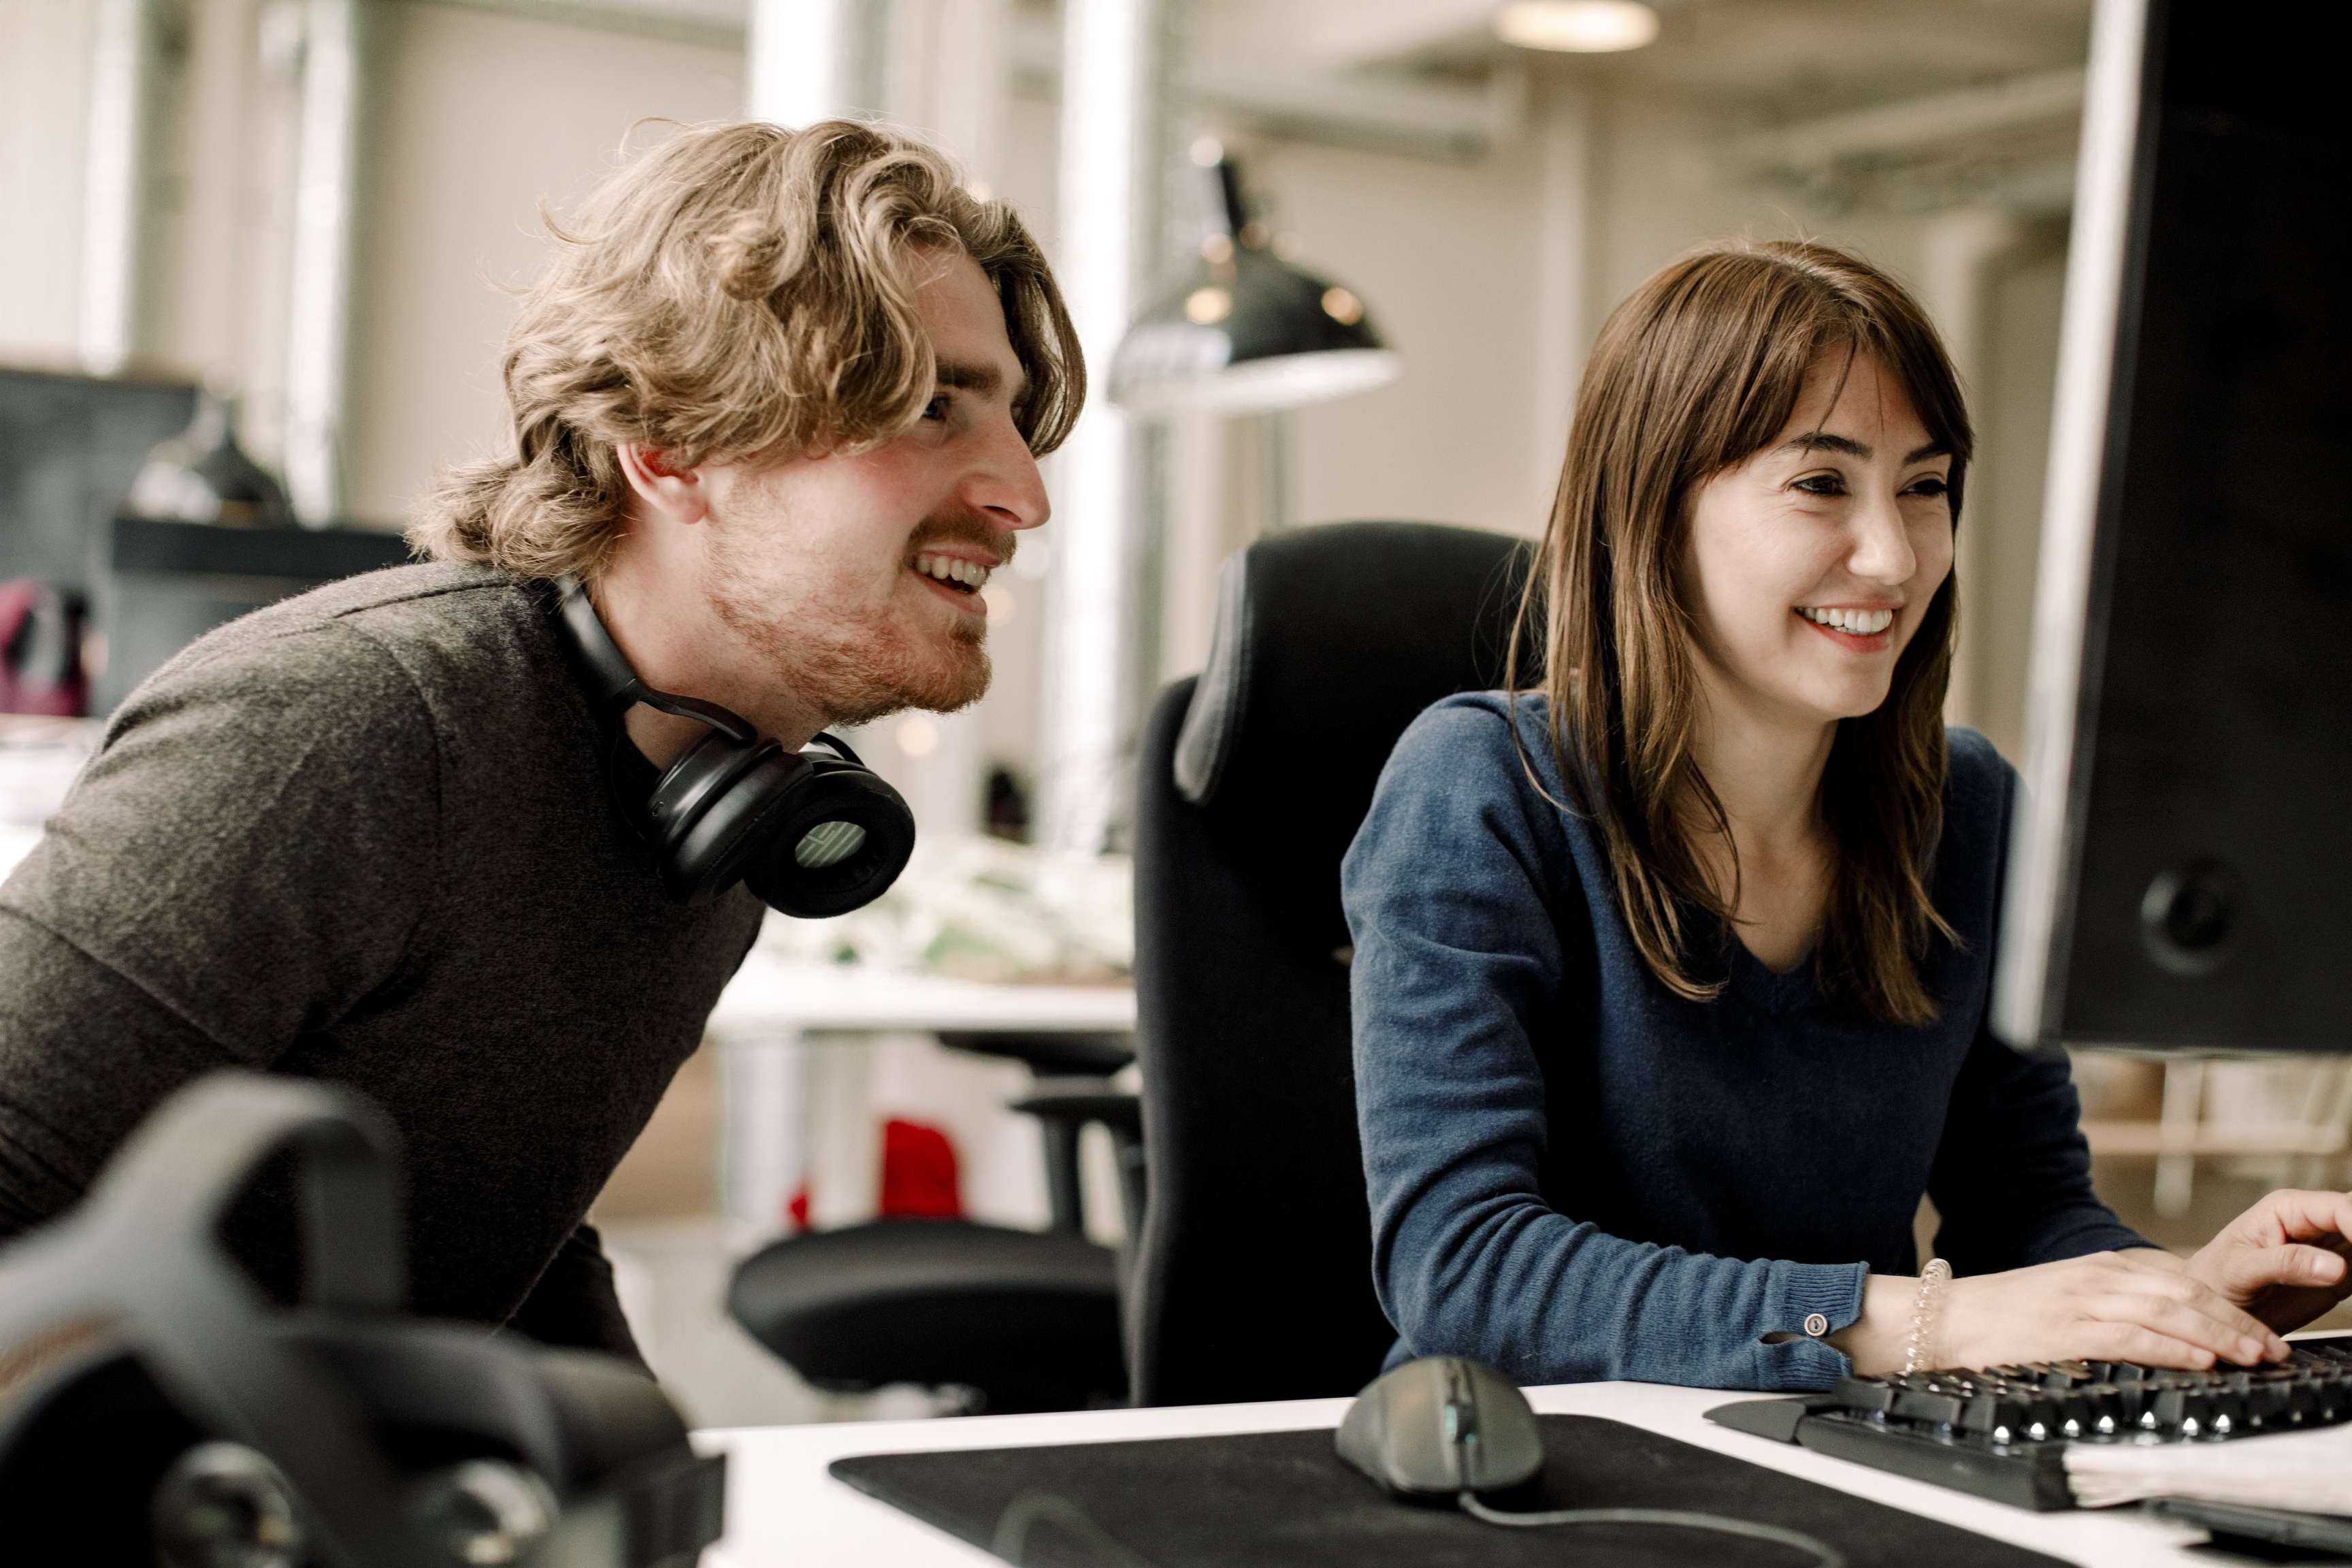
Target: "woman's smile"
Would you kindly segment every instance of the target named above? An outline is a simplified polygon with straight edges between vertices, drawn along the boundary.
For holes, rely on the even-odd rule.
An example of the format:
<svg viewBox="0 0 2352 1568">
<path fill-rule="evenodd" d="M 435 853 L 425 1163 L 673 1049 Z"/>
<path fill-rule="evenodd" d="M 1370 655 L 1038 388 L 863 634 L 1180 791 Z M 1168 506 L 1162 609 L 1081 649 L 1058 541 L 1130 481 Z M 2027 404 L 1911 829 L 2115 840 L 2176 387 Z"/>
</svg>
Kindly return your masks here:
<svg viewBox="0 0 2352 1568">
<path fill-rule="evenodd" d="M 1899 606 L 1799 606 L 1792 613 L 1810 628 L 1826 637 L 1836 646 L 1858 653 L 1871 654 L 1893 650 L 1896 643 L 1892 632 L 1899 617 Z"/>
</svg>

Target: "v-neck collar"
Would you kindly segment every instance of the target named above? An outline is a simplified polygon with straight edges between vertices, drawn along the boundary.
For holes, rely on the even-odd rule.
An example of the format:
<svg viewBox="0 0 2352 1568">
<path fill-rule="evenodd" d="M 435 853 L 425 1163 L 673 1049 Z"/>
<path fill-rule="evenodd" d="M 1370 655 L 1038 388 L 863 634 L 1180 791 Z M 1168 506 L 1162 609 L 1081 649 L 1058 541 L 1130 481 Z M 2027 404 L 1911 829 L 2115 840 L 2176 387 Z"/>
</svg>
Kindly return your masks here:
<svg viewBox="0 0 2352 1568">
<path fill-rule="evenodd" d="M 1813 1004 L 1817 994 L 1814 977 L 1818 948 L 1809 950 L 1794 967 L 1784 973 L 1776 973 L 1756 957 L 1744 942 L 1726 931 L 1728 956 L 1727 990 L 1760 1011 L 1777 1016 L 1801 1012 Z"/>
</svg>

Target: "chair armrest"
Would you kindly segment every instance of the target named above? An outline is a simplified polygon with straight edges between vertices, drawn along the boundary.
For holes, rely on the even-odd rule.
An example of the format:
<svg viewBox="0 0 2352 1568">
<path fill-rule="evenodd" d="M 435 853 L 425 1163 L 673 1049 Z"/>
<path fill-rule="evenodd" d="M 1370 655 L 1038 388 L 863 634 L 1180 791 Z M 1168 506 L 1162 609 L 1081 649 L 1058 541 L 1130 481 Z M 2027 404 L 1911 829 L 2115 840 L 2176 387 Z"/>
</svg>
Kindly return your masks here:
<svg viewBox="0 0 2352 1568">
<path fill-rule="evenodd" d="M 1045 1121 L 1078 1124 L 1099 1121 L 1116 1136 L 1139 1138 L 1141 1131 L 1139 1097 L 1132 1093 L 1105 1090 L 1092 1084 L 1065 1088 L 1040 1084 L 1028 1095 L 1008 1102 L 1009 1109 Z"/>
<path fill-rule="evenodd" d="M 1127 1237 L 1138 1236 L 1142 1223 L 1146 1188 L 1139 1096 L 1108 1089 L 1097 1079 L 1040 1082 L 1030 1095 L 1008 1102 L 1009 1108 L 1040 1120 L 1046 1149 L 1049 1206 L 1055 1229 L 1076 1231 L 1083 1226 L 1077 1151 L 1084 1124 L 1097 1121 L 1108 1131 L 1116 1152 L 1121 1213 Z"/>
<path fill-rule="evenodd" d="M 947 1030 L 937 1034 L 941 1045 L 951 1049 L 1023 1061 L 1038 1074 L 1050 1077 L 1110 1077 L 1134 1060 L 1135 1042 L 1131 1034 L 1040 1031 Z"/>
</svg>

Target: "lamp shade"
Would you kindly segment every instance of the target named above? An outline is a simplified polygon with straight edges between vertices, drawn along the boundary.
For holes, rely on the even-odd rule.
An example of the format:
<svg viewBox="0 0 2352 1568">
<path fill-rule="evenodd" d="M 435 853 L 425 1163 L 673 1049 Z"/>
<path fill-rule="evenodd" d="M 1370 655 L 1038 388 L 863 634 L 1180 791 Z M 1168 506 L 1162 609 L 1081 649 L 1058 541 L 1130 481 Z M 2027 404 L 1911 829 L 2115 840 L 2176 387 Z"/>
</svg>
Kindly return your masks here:
<svg viewBox="0 0 2352 1568">
<path fill-rule="evenodd" d="M 1217 212 L 1196 264 L 1131 325 L 1113 357 L 1108 387 L 1112 403 L 1130 413 L 1151 416 L 1195 408 L 1230 414 L 1273 412 L 1382 385 L 1399 374 L 1402 362 L 1379 335 L 1361 300 L 1351 291 L 1280 258 L 1266 246 L 1262 226 L 1243 220 L 1233 163 L 1222 158 L 1208 171 L 1215 184 Z"/>
<path fill-rule="evenodd" d="M 122 508 L 132 516 L 243 527 L 291 527 L 297 521 L 281 484 L 244 452 L 236 440 L 236 400 L 206 391 L 201 395 L 194 419 L 187 431 L 152 448 Z"/>
</svg>

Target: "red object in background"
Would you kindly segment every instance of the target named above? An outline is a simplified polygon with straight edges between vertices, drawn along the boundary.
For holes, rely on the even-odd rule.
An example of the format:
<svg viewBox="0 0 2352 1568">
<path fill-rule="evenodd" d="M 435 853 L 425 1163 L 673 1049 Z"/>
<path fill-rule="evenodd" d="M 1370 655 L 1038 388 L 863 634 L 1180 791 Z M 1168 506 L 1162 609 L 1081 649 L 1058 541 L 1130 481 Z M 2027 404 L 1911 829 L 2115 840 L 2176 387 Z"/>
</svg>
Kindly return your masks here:
<svg viewBox="0 0 2352 1568">
<path fill-rule="evenodd" d="M 953 1143 L 943 1131 L 933 1126 L 894 1119 L 885 1121 L 879 1213 L 883 1218 L 958 1218 L 962 1216 L 957 1157 Z"/>
<path fill-rule="evenodd" d="M 809 1187 L 804 1182 L 790 1197 L 785 1207 L 785 1216 L 796 1232 L 805 1232 L 809 1227 L 811 1203 Z"/>
<path fill-rule="evenodd" d="M 60 716 L 78 716 L 85 711 L 87 685 L 80 658 L 84 614 L 79 596 L 64 593 L 39 580 L 21 578 L 0 582 L 0 712 Z"/>
</svg>

